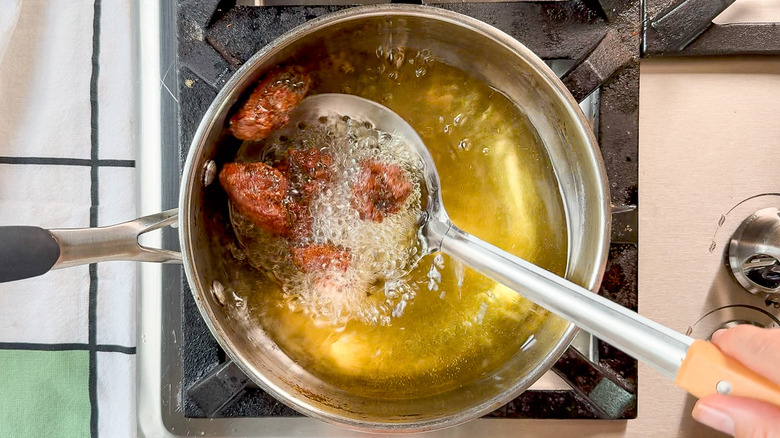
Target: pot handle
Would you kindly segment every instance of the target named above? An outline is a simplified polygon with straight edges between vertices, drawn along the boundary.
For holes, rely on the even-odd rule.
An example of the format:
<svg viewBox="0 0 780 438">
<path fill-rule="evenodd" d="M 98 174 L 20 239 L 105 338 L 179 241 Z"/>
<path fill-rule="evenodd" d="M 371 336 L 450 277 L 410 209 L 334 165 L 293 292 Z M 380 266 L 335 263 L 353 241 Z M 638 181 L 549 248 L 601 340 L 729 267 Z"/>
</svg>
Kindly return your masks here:
<svg viewBox="0 0 780 438">
<path fill-rule="evenodd" d="M 121 260 L 166 263 L 177 263 L 181 261 L 181 253 L 171 250 L 148 248 L 139 244 L 138 239 L 139 235 L 176 223 L 178 210 L 173 209 L 115 225 L 105 227 L 72 229 L 56 229 L 46 230 L 42 228 L 29 226 L 10 226 L 0 227 L 0 282 L 7 282 L 41 275 L 51 270 L 105 261 Z"/>
</svg>

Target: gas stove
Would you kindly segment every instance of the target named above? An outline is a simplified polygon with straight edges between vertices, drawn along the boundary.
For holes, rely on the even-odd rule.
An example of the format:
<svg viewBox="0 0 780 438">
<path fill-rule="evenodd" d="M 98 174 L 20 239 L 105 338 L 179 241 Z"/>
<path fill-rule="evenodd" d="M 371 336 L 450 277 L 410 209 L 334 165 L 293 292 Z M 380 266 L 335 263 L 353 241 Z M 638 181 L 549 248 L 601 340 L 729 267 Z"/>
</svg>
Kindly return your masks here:
<svg viewBox="0 0 780 438">
<path fill-rule="evenodd" d="M 777 327 L 780 310 L 776 299 L 778 256 L 765 253 L 772 242 L 760 242 L 761 228 L 778 216 L 770 209 L 780 207 L 780 195 L 772 172 L 780 163 L 773 152 L 780 144 L 777 125 L 764 132 L 754 127 L 749 150 L 714 137 L 718 147 L 704 148 L 700 139 L 711 138 L 714 126 L 728 132 L 728 108 L 755 112 L 760 106 L 743 98 L 705 100 L 720 93 L 695 95 L 705 101 L 691 106 L 685 75 L 704 83 L 744 68 L 780 93 L 780 61 L 771 59 L 704 62 L 679 56 L 780 53 L 780 33 L 775 25 L 712 25 L 710 21 L 732 2 L 662 1 L 580 1 L 543 2 L 430 2 L 434 5 L 476 17 L 512 35 L 545 59 L 577 98 L 597 133 L 612 190 L 613 230 L 607 269 L 599 293 L 691 336 L 706 339 L 715 329 L 742 322 Z M 179 266 L 143 266 L 140 297 L 138 364 L 138 424 L 141 435 L 294 436 L 346 435 L 351 433 L 301 416 L 253 386 L 225 356 L 202 321 Z M 160 87 L 144 87 L 143 108 L 158 105 L 142 119 L 142 209 L 146 213 L 177 205 L 180 167 L 201 116 L 231 74 L 257 50 L 299 23 L 346 6 L 243 6 L 246 2 L 180 0 L 178 4 L 143 5 L 139 15 L 144 26 L 163 30 L 160 36 L 141 30 L 141 58 L 148 59 L 161 52 L 160 64 L 150 62 L 141 74 Z M 649 436 L 667 429 L 666 435 L 707 433 L 687 417 L 694 400 L 620 351 L 583 332 L 549 373 L 519 397 L 487 417 L 458 427 L 458 433 L 510 435 L 521 429 L 531 436 L 591 432 L 612 436 Z M 177 247 L 176 231 L 165 230 L 159 238 L 165 247 Z M 680 88 L 669 101 L 667 70 L 671 68 Z M 764 92 L 762 113 L 777 114 L 777 104 Z M 662 428 L 652 418 L 670 418 Z M 669 126 L 678 127 L 672 140 L 667 132 Z M 760 218 L 742 222 L 760 209 Z M 761 89 L 748 79 L 747 90 Z M 745 44 L 733 44 L 740 35 Z"/>
</svg>

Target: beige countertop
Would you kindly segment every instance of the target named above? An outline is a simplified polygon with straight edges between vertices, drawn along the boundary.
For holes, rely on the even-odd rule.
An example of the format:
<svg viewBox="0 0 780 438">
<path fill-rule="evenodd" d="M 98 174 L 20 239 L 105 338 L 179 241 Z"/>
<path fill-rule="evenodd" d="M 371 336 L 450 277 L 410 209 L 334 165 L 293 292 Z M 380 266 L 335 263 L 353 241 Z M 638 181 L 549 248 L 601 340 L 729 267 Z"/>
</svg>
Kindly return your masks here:
<svg viewBox="0 0 780 438">
<path fill-rule="evenodd" d="M 735 226 L 756 208 L 780 205 L 780 197 L 765 197 L 743 204 L 727 214 L 739 202 L 761 193 L 780 191 L 780 57 L 670 59 L 642 61 L 640 81 L 639 192 L 639 309 L 642 314 L 683 332 L 708 310 L 716 306 L 722 284 L 730 282 L 723 261 L 723 247 Z M 714 432 L 696 425 L 688 418 L 693 400 L 657 373 L 640 366 L 638 420 L 629 422 L 626 436 L 713 436 Z M 721 214 L 725 219 L 719 230 Z"/>
</svg>

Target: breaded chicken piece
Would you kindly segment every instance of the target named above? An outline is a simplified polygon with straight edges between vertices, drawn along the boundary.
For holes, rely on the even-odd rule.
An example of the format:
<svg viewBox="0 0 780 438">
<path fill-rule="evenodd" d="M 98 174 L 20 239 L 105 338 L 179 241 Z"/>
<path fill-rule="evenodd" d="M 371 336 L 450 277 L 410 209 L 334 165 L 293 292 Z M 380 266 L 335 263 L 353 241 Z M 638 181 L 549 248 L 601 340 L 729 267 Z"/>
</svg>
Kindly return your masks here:
<svg viewBox="0 0 780 438">
<path fill-rule="evenodd" d="M 272 71 L 265 75 L 246 101 L 231 118 L 229 124 L 232 134 L 238 139 L 255 141 L 264 139 L 273 131 L 281 128 L 289 122 L 289 115 L 298 105 L 308 92 L 311 84 L 311 78 L 301 66 L 289 66 Z"/>
<path fill-rule="evenodd" d="M 350 261 L 350 254 L 348 249 L 330 244 L 314 244 L 308 246 L 292 248 L 292 258 L 297 268 L 301 271 L 306 273 L 319 272 L 335 269 L 342 272 L 346 272 L 349 267 Z"/>
<path fill-rule="evenodd" d="M 367 159 L 360 163 L 361 171 L 357 182 L 351 186 L 352 194 L 351 204 L 359 213 L 361 219 L 382 222 L 385 215 L 395 213 L 399 211 L 412 190 L 412 184 L 407 178 L 402 168 L 394 164 L 385 164 L 371 159 Z"/>
<path fill-rule="evenodd" d="M 263 163 L 228 163 L 224 165 L 219 176 L 220 183 L 227 193 L 235 208 L 243 215 L 247 217 L 260 228 L 272 234 L 279 235 L 287 235 L 291 227 L 291 219 L 284 200 L 287 195 L 288 182 L 286 177 L 278 170 Z"/>
</svg>

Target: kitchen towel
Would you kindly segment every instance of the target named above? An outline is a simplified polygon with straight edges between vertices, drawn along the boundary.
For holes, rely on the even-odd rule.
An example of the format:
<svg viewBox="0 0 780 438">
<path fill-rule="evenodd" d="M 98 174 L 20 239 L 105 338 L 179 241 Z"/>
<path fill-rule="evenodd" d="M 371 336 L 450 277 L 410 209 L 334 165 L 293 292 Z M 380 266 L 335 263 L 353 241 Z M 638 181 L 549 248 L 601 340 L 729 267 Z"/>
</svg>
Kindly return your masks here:
<svg viewBox="0 0 780 438">
<path fill-rule="evenodd" d="M 35 225 L 47 228 L 101 226 L 136 218 L 137 69 L 135 29 L 136 5 L 132 0 L 75 0 L 62 3 L 44 0 L 0 0 L 0 225 Z M 0 284 L 0 437 L 135 437 L 135 314 L 137 271 L 134 262 L 112 262 L 53 271 L 36 278 Z"/>
</svg>

